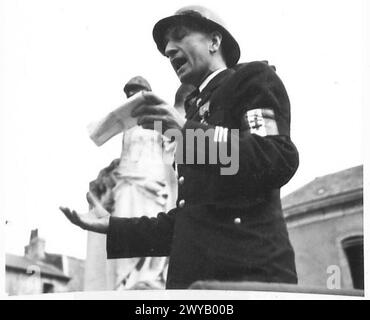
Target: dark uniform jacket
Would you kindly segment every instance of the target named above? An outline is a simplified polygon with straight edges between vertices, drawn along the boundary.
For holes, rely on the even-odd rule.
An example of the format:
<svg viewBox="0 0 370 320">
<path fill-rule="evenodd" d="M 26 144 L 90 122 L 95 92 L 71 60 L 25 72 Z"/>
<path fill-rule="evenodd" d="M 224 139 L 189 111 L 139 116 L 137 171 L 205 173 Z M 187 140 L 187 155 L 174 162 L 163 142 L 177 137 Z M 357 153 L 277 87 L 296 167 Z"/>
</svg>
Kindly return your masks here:
<svg viewBox="0 0 370 320">
<path fill-rule="evenodd" d="M 185 105 L 187 121 L 182 131 L 184 138 L 178 147 L 183 149 L 183 159 L 178 159 L 179 187 L 177 207 L 167 213 L 159 213 L 156 218 L 123 218 L 111 217 L 107 237 L 107 258 L 126 258 L 140 256 L 170 256 L 167 283 L 167 288 L 183 289 L 198 280 L 253 281 L 297 283 L 293 248 L 290 243 L 285 222 L 282 215 L 280 196 L 280 188 L 290 180 L 298 166 L 298 153 L 290 138 L 290 103 L 284 86 L 272 67 L 263 62 L 252 62 L 241 65 L 236 69 L 227 69 L 216 76 L 196 98 L 192 94 Z M 229 164 L 218 152 L 214 158 L 214 150 L 220 150 L 225 146 L 229 155 L 234 154 Z M 208 134 L 209 138 L 193 140 L 186 134 L 193 131 Z M 230 168 L 234 159 L 238 170 L 222 174 L 220 170 Z M 194 157 L 194 161 L 185 158 L 189 154 Z"/>
</svg>

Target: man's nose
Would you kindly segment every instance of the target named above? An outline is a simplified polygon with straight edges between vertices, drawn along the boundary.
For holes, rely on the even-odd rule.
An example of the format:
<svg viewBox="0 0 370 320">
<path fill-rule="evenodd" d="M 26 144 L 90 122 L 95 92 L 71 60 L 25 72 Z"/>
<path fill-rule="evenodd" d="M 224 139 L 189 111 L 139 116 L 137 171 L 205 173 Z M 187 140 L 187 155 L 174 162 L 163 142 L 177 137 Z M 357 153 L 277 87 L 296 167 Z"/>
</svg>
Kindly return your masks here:
<svg viewBox="0 0 370 320">
<path fill-rule="evenodd" d="M 174 42 L 170 40 L 170 41 L 167 42 L 165 49 L 165 56 L 169 57 L 167 58 L 173 58 L 171 57 L 175 56 L 178 51 L 178 49 L 174 43 Z"/>
</svg>

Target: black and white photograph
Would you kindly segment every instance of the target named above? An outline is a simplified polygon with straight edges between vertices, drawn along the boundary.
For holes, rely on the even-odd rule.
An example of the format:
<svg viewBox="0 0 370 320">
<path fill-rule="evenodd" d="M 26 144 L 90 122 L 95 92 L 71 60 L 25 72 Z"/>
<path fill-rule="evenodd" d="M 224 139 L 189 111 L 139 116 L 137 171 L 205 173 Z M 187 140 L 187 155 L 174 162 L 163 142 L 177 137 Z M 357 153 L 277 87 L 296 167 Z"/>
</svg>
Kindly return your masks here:
<svg viewBox="0 0 370 320">
<path fill-rule="evenodd" d="M 369 2 L 362 0 L 328 0 L 168 1 L 92 1 L 0 0 L 0 129 L 1 261 L 4 265 L 1 293 L 5 299 L 108 299 L 213 299 L 366 299 L 366 219 L 364 205 L 366 142 L 364 121 L 368 113 L 369 37 Z M 151 309 L 142 305 L 134 313 L 167 315 L 167 309 Z M 223 314 L 234 311 L 230 304 L 208 312 Z"/>
</svg>

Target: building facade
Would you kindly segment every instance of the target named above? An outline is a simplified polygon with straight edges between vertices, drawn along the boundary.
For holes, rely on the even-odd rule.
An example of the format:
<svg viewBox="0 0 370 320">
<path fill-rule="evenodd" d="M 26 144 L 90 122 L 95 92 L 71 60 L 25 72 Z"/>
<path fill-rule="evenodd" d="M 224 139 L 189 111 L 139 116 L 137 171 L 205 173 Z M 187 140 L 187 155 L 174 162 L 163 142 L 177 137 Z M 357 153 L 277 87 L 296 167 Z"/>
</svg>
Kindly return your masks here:
<svg viewBox="0 0 370 320">
<path fill-rule="evenodd" d="M 301 188 L 283 198 L 282 202 L 285 218 L 287 222 L 290 238 L 295 251 L 299 285 L 304 286 L 329 289 L 364 289 L 363 230 L 363 165 L 317 178 Z"/>
<path fill-rule="evenodd" d="M 8 295 L 20 295 L 49 293 L 58 293 L 74 291 L 83 291 L 84 261 L 79 259 L 58 254 L 52 254 L 45 252 L 45 240 L 39 237 L 37 229 L 31 232 L 30 242 L 25 248 L 25 256 L 19 256 L 12 254 L 6 254 L 6 286 L 5 290 Z"/>
</svg>

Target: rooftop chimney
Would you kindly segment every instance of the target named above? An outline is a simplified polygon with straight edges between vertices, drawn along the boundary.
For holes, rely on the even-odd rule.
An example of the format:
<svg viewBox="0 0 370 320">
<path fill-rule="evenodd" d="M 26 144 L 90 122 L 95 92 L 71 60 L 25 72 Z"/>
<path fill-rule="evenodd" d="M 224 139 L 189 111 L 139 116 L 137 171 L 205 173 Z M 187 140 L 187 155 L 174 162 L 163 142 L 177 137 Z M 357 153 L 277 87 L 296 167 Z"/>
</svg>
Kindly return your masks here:
<svg viewBox="0 0 370 320">
<path fill-rule="evenodd" d="M 45 240 L 38 237 L 38 229 L 35 229 L 31 231 L 30 241 L 28 245 L 26 246 L 25 247 L 25 256 L 33 260 L 43 260 L 45 257 Z"/>
</svg>

